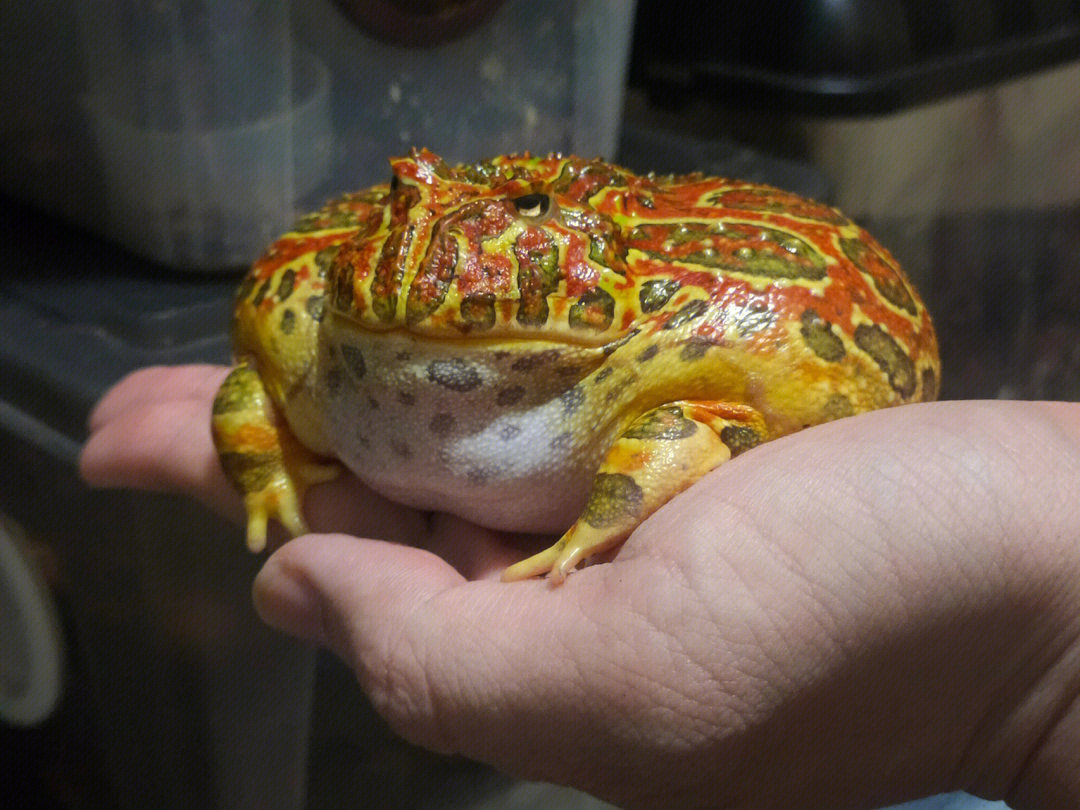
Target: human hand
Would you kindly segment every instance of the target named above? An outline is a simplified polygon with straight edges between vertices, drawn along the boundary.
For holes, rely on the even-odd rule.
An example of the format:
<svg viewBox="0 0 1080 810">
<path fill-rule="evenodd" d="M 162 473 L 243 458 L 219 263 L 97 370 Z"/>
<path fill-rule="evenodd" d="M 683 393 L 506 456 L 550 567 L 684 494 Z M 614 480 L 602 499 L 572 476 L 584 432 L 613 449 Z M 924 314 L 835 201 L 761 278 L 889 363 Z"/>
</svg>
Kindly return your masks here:
<svg viewBox="0 0 1080 810">
<path fill-rule="evenodd" d="M 831 423 L 761 446 L 719 468 L 641 525 L 610 563 L 584 568 L 556 589 L 543 581 L 502 584 L 488 575 L 521 553 L 514 540 L 449 517 L 425 518 L 380 500 L 351 480 L 312 490 L 306 506 L 314 527 L 340 526 L 381 540 L 312 534 L 287 543 L 271 556 L 255 583 L 256 605 L 267 622 L 331 648 L 349 662 L 378 710 L 406 737 L 436 750 L 465 754 L 521 776 L 571 784 L 630 807 L 872 807 L 960 788 L 1023 808 L 1072 808 L 1080 799 L 1080 549 L 1080 409 L 1071 404 L 943 403 L 890 410 Z M 98 407 L 83 460 L 84 475 L 100 484 L 149 484 L 191 492 L 224 509 L 237 509 L 214 474 L 206 420 L 218 371 L 156 370 L 157 378 L 124 382 Z M 181 406 L 170 392 L 190 390 Z M 419 541 L 418 549 L 384 540 Z"/>
</svg>

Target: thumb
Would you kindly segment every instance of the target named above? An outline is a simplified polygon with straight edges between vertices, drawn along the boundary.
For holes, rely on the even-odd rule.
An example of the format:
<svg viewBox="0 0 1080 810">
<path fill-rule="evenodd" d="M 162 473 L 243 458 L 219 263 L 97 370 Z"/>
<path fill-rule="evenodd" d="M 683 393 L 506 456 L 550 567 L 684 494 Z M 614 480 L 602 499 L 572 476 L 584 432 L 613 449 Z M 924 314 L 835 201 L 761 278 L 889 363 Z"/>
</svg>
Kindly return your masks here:
<svg viewBox="0 0 1080 810">
<path fill-rule="evenodd" d="M 327 647 L 346 660 L 368 659 L 368 647 L 384 645 L 387 628 L 402 627 L 408 620 L 408 613 L 440 593 L 463 583 L 465 579 L 439 557 L 417 548 L 394 543 L 333 534 L 302 536 L 283 545 L 267 561 L 253 582 L 253 595 L 256 612 L 269 625 L 317 645 Z"/>
<path fill-rule="evenodd" d="M 508 752 L 477 749 L 484 739 L 506 739 L 508 729 L 490 727 L 505 722 L 504 716 L 491 717 L 486 708 L 507 698 L 506 689 L 520 686 L 522 670 L 532 677 L 551 677 L 556 654 L 530 639 L 529 629 L 538 627 L 537 602 L 553 598 L 544 582 L 517 583 L 515 588 L 493 580 L 468 581 L 439 556 L 413 547 L 340 535 L 307 535 L 285 544 L 268 559 L 252 586 L 256 610 L 267 624 L 332 650 L 350 665 L 376 710 L 406 739 L 440 752 L 465 754 L 492 762 Z"/>
</svg>

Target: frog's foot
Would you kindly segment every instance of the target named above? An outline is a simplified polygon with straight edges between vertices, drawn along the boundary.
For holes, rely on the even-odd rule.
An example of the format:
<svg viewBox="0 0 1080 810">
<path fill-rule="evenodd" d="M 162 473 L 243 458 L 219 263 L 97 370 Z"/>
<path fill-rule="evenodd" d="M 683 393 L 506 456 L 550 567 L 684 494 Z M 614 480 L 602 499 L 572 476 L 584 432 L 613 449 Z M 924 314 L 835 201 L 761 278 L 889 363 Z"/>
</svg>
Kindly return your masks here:
<svg viewBox="0 0 1080 810">
<path fill-rule="evenodd" d="M 298 442 L 277 412 L 258 374 L 245 363 L 241 363 L 225 379 L 214 400 L 211 426 L 215 445 L 226 476 L 242 496 L 247 514 L 247 545 L 253 552 L 265 549 L 268 519 L 273 518 L 281 522 L 292 536 L 305 533 L 307 528 L 301 512 L 302 498 L 308 486 L 333 479 L 340 471 L 339 466 L 322 461 Z"/>
<path fill-rule="evenodd" d="M 768 438 L 762 415 L 750 406 L 713 401 L 679 401 L 663 405 L 641 415 L 614 441 L 594 480 L 583 514 L 553 546 L 504 570 L 503 581 L 520 580 L 548 573 L 553 583 L 559 584 L 581 561 L 618 546 L 650 514 L 713 468 Z"/>
</svg>

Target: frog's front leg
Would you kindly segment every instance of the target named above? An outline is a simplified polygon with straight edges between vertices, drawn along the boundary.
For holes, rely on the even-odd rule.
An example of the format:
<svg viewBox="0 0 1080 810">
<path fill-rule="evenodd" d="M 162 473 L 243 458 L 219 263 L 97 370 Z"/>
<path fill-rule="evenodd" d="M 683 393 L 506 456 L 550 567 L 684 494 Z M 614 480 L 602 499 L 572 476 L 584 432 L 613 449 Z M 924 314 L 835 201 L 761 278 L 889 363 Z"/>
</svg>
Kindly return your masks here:
<svg viewBox="0 0 1080 810">
<path fill-rule="evenodd" d="M 634 420 L 611 446 L 594 479 L 584 512 L 570 529 L 551 547 L 506 569 L 503 574 L 504 581 L 520 580 L 547 573 L 557 585 L 583 560 L 619 545 L 639 523 L 678 493 L 723 462 L 768 438 L 763 416 L 750 406 L 714 401 L 677 401 L 652 409 Z"/>
<path fill-rule="evenodd" d="M 247 516 L 247 545 L 253 552 L 265 549 L 268 518 L 277 518 L 293 537 L 305 533 L 307 528 L 301 512 L 303 494 L 310 485 L 333 479 L 340 471 L 338 465 L 325 462 L 305 448 L 294 436 L 275 407 L 258 373 L 242 361 L 227 377 L 215 396 L 211 424 L 215 446 L 227 477 L 243 498 Z"/>
</svg>

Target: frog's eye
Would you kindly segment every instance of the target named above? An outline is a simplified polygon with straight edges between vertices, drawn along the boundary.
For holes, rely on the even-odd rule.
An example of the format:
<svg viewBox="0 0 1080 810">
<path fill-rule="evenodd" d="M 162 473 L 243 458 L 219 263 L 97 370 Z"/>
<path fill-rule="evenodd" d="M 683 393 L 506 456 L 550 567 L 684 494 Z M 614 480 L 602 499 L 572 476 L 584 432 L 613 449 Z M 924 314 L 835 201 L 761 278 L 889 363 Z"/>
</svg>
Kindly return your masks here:
<svg viewBox="0 0 1080 810">
<path fill-rule="evenodd" d="M 391 177 L 389 184 L 390 193 L 392 194 L 398 191 L 401 185 L 400 178 L 396 174 Z"/>
<path fill-rule="evenodd" d="M 539 193 L 532 193 L 517 197 L 512 199 L 512 202 L 519 214 L 525 217 L 534 218 L 541 217 L 547 214 L 551 205 L 551 199 L 547 194 Z"/>
</svg>

